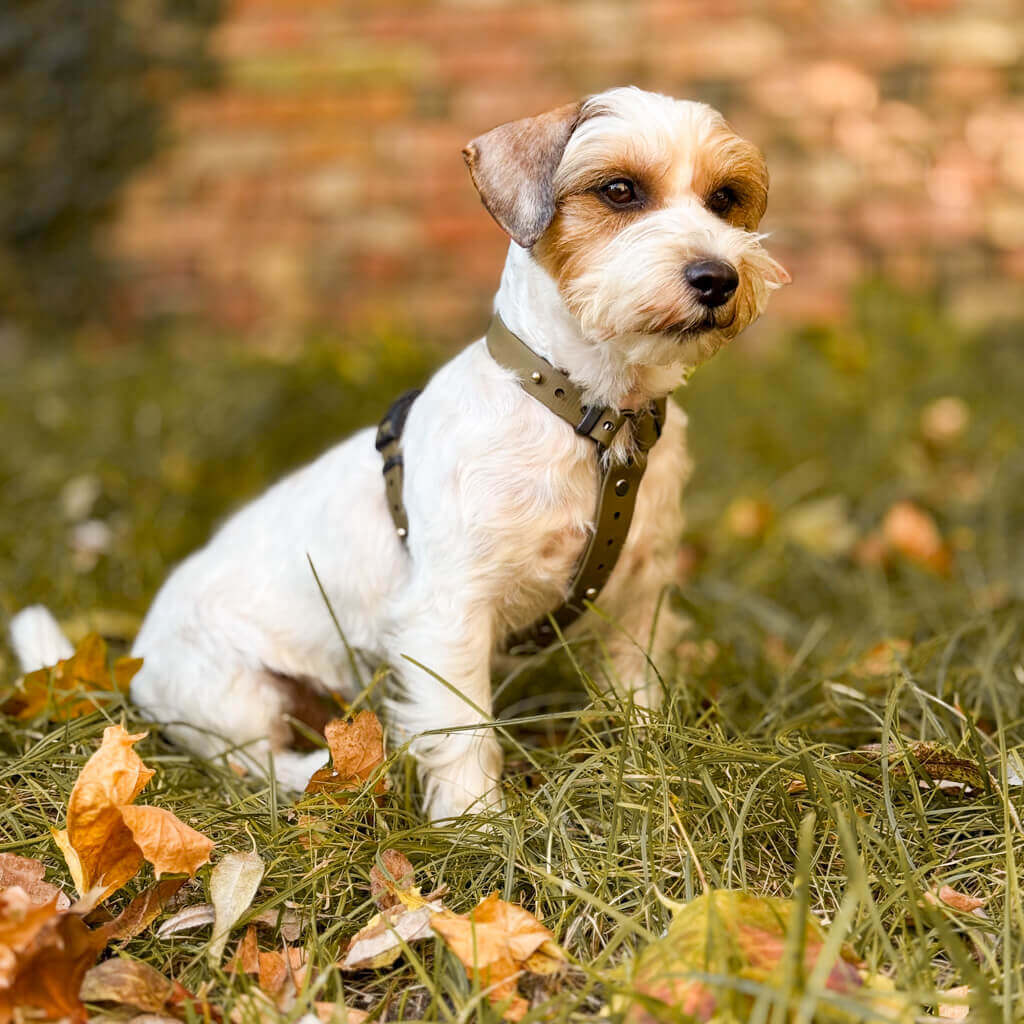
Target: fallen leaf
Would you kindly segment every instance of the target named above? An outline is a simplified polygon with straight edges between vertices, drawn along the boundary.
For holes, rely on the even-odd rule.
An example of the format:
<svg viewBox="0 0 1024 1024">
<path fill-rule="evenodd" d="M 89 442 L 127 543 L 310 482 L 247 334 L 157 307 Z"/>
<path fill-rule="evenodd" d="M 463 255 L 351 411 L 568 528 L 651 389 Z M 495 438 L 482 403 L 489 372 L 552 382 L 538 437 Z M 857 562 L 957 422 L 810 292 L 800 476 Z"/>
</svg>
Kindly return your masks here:
<svg viewBox="0 0 1024 1024">
<path fill-rule="evenodd" d="M 305 974 L 306 954 L 302 948 L 285 946 L 282 951 L 258 952 L 258 981 L 260 989 L 271 998 L 279 1009 L 290 1009 L 296 995 L 302 986 Z"/>
<path fill-rule="evenodd" d="M 564 955 L 554 941 L 553 935 L 530 912 L 519 906 L 502 901 L 496 893 L 492 893 L 478 904 L 467 916 L 446 912 L 432 916 L 431 926 L 465 967 L 468 976 L 487 988 L 489 1001 L 496 1004 L 504 1004 L 503 1017 L 508 1020 L 519 1020 L 528 1009 L 528 1003 L 517 994 L 516 981 L 521 971 L 527 969 L 540 973 L 551 973 L 546 967 L 538 972 L 527 965 L 527 961 L 540 951 L 553 961 L 564 962 Z"/>
<path fill-rule="evenodd" d="M 203 865 L 209 861 L 213 843 L 210 839 L 182 822 L 171 812 L 165 809 L 147 806 L 127 806 L 121 808 L 121 814 L 144 858 L 152 864 L 157 879 L 164 873 L 184 873 L 192 876 Z"/>
<path fill-rule="evenodd" d="M 256 928 L 254 924 L 250 924 L 239 943 L 228 967 L 227 972 L 232 974 L 240 972 L 248 974 L 257 974 L 259 970 L 259 955 Z"/>
<path fill-rule="evenodd" d="M 302 920 L 297 911 L 289 907 L 271 909 L 263 912 L 251 919 L 252 923 L 264 925 L 278 930 L 283 940 L 288 943 L 296 942 L 302 931 Z"/>
<path fill-rule="evenodd" d="M 172 981 L 150 966 L 139 961 L 115 957 L 93 967 L 86 973 L 80 989 L 80 998 L 86 1002 L 113 1002 L 129 1005 L 148 1012 L 157 1013 L 165 1008 L 175 992 L 175 986 Z"/>
<path fill-rule="evenodd" d="M 56 900 L 41 906 L 33 904 L 24 890 L 14 887 L 0 893 L 0 1020 L 9 1020 L 16 1008 L 32 1007 L 43 1011 L 51 1018 L 67 1017 L 80 1023 L 87 1017 L 78 993 L 84 975 L 95 962 L 110 936 L 109 926 L 91 930 L 81 918 L 87 908 L 76 904 L 66 911 L 57 911 Z"/>
<path fill-rule="evenodd" d="M 986 916 L 982 910 L 987 900 L 963 893 L 947 885 L 943 885 L 936 891 L 928 891 L 924 893 L 925 900 L 933 905 L 943 904 L 963 913 L 982 917 Z"/>
<path fill-rule="evenodd" d="M 167 902 L 177 893 L 184 883 L 184 879 L 169 879 L 152 886 L 135 898 L 115 920 L 112 939 L 117 940 L 129 939 L 141 933 L 162 911 Z"/>
<path fill-rule="evenodd" d="M 440 901 L 433 901 L 411 911 L 400 904 L 392 906 L 374 916 L 350 941 L 346 955 L 340 965 L 343 970 L 375 969 L 389 965 L 397 959 L 402 950 L 402 941 L 408 944 L 432 937 L 434 933 L 431 926 L 432 918 L 444 910 Z"/>
<path fill-rule="evenodd" d="M 684 1019 L 698 1021 L 744 1021 L 750 1018 L 755 996 L 736 984 L 715 985 L 708 976 L 745 980 L 767 988 L 779 985 L 792 962 L 791 915 L 797 910 L 793 901 L 728 890 L 713 890 L 689 902 L 676 913 L 665 936 L 647 945 L 621 970 L 628 990 L 612 997 L 611 1008 L 627 1024 L 650 1024 Z M 860 974 L 846 949 L 828 965 L 823 987 L 871 1010 L 871 1019 L 912 1022 L 915 1008 L 906 997 Z M 827 934 L 811 915 L 802 924 L 801 945 L 804 977 L 816 968 L 824 949 Z M 821 1001 L 813 1019 L 820 1024 L 838 1024 L 855 1018 Z"/>
<path fill-rule="evenodd" d="M 70 658 L 61 660 L 55 666 L 43 668 L 30 673 L 16 683 L 13 691 L 0 706 L 0 711 L 23 721 L 33 718 L 45 711 L 51 721 L 65 721 L 92 713 L 117 694 L 127 694 L 131 680 L 142 664 L 142 659 L 119 658 L 111 671 L 107 666 L 107 645 L 98 633 L 90 633 L 83 638 Z"/>
<path fill-rule="evenodd" d="M 208 962 L 215 966 L 219 964 L 231 930 L 251 904 L 264 874 L 264 863 L 255 852 L 235 852 L 225 855 L 213 869 L 210 881 L 210 891 L 215 914 L 213 935 L 208 953 Z"/>
<path fill-rule="evenodd" d="M 943 540 L 933 517 L 910 501 L 901 501 L 891 507 L 884 518 L 882 525 L 882 537 L 887 548 L 913 563 L 940 574 L 948 574 L 950 567 L 950 553 Z"/>
<path fill-rule="evenodd" d="M 381 854 L 383 869 L 375 864 L 370 872 L 371 894 L 379 909 L 383 910 L 400 902 L 397 894 L 399 890 L 408 890 L 413 886 L 415 879 L 414 867 L 405 856 L 398 852 L 388 849 Z"/>
<path fill-rule="evenodd" d="M 175 914 L 161 925 L 157 932 L 157 938 L 164 939 L 180 932 L 192 930 L 214 923 L 215 913 L 212 904 L 204 903 L 187 907 Z"/>
<path fill-rule="evenodd" d="M 24 890 L 31 902 L 37 905 L 47 904 L 56 898 L 56 910 L 66 910 L 71 904 L 69 897 L 55 885 L 44 881 L 45 868 L 41 861 L 9 853 L 0 853 L 0 890 L 15 886 Z"/>
<path fill-rule="evenodd" d="M 969 999 L 971 991 L 967 985 L 952 988 L 940 994 L 941 999 L 952 999 L 953 1003 L 946 1003 L 940 1002 L 938 1006 L 938 1018 L 948 1020 L 964 1020 L 968 1018 L 970 1008 Z"/>
<path fill-rule="evenodd" d="M 332 759 L 332 766 L 316 771 L 305 789 L 307 793 L 339 791 L 360 789 L 384 762 L 383 729 L 376 715 L 369 711 L 361 711 L 352 720 L 336 719 L 326 724 L 325 733 Z M 375 793 L 384 793 L 388 786 L 387 778 L 382 775 L 374 788 Z"/>
<path fill-rule="evenodd" d="M 107 896 L 137 874 L 144 858 L 153 863 L 158 873 L 169 870 L 192 874 L 208 860 L 212 842 L 182 823 L 168 810 L 133 806 L 133 802 L 155 773 L 143 763 L 133 748 L 146 734 L 129 734 L 120 725 L 105 728 L 101 745 L 82 769 L 69 797 L 66 831 L 52 833 L 64 855 L 80 893 L 87 892 L 99 883 Z"/>
<path fill-rule="evenodd" d="M 983 791 L 989 786 L 995 787 L 995 779 L 974 761 L 959 757 L 941 745 L 926 741 L 908 741 L 906 745 L 913 771 L 909 771 L 900 749 L 894 745 L 888 751 L 888 770 L 890 778 L 901 780 L 923 776 L 933 784 L 953 783 L 975 790 Z M 882 771 L 883 751 L 881 744 L 870 744 L 857 749 L 833 755 L 831 759 L 842 766 L 871 777 L 879 777 Z"/>
</svg>

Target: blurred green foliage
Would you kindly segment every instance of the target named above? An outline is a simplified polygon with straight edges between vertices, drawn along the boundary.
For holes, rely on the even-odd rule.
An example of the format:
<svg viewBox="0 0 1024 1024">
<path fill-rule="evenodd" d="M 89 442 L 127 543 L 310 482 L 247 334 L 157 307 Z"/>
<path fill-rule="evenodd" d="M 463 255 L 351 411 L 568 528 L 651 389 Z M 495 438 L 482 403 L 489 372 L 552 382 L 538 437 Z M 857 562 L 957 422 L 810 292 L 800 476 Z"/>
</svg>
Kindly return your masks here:
<svg viewBox="0 0 1024 1024">
<path fill-rule="evenodd" d="M 111 217 L 122 184 L 159 147 L 165 106 L 184 90 L 212 82 L 215 68 L 205 48 L 207 34 L 221 11 L 221 0 L 18 0 L 0 6 L 0 315 L 39 325 L 103 317 L 106 277 L 103 258 L 95 244 L 97 230 Z"/>
</svg>

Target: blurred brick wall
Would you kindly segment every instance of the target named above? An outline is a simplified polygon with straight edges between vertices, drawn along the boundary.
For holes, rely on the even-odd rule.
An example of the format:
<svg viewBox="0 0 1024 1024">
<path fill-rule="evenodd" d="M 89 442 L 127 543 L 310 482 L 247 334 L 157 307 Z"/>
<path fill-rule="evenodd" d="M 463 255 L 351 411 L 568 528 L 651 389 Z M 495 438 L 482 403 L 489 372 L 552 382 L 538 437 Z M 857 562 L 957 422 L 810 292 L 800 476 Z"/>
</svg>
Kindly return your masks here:
<svg viewBox="0 0 1024 1024">
<path fill-rule="evenodd" d="M 969 320 L 1024 313 L 1024 20 L 1020 0 L 869 2 L 670 0 L 531 2 L 527 0 L 328 0 L 235 0 L 214 39 L 225 77 L 219 91 L 189 98 L 174 112 L 175 145 L 131 184 L 111 243 L 123 266 L 122 309 L 131 320 L 164 313 L 197 315 L 218 325 L 284 341 L 311 323 L 354 329 L 369 324 L 404 323 L 454 341 L 481 327 L 504 259 L 505 239 L 481 207 L 464 170 L 459 150 L 469 138 L 501 121 L 533 113 L 614 84 L 629 83 L 713 103 L 767 152 L 773 183 L 765 229 L 797 282 L 774 299 L 775 318 L 840 318 L 851 281 L 879 271 L 909 286 L 937 286 L 958 315 Z"/>
</svg>

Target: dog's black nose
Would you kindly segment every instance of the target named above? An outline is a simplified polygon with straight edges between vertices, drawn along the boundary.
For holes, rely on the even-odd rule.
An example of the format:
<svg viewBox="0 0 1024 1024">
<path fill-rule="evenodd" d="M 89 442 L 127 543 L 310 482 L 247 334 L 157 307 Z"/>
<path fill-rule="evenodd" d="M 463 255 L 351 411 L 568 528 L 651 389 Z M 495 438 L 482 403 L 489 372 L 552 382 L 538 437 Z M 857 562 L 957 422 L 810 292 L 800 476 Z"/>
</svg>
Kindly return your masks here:
<svg viewBox="0 0 1024 1024">
<path fill-rule="evenodd" d="M 688 283 L 697 291 L 700 303 L 709 308 L 715 308 L 726 303 L 737 287 L 740 279 L 736 270 L 730 263 L 719 260 L 700 260 L 687 265 L 684 271 L 684 275 Z"/>
</svg>

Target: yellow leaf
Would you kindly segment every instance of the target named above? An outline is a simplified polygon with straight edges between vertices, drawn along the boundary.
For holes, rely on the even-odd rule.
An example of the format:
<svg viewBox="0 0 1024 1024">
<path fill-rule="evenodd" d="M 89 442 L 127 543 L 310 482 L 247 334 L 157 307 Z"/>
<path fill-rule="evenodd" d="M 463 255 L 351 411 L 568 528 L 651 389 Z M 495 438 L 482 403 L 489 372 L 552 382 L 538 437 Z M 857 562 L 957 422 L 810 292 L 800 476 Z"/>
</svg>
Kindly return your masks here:
<svg viewBox="0 0 1024 1024">
<path fill-rule="evenodd" d="M 182 822 L 171 812 L 165 809 L 148 806 L 125 806 L 120 808 L 121 815 L 143 857 L 152 864 L 157 878 L 164 873 L 185 873 L 191 876 L 203 865 L 209 861 L 213 843 L 210 839 Z"/>
<path fill-rule="evenodd" d="M 73 881 L 80 896 L 84 895 L 88 889 L 85 880 L 81 863 L 77 853 L 69 840 L 67 830 L 51 829 L 51 835 L 64 857 Z"/>
</svg>

